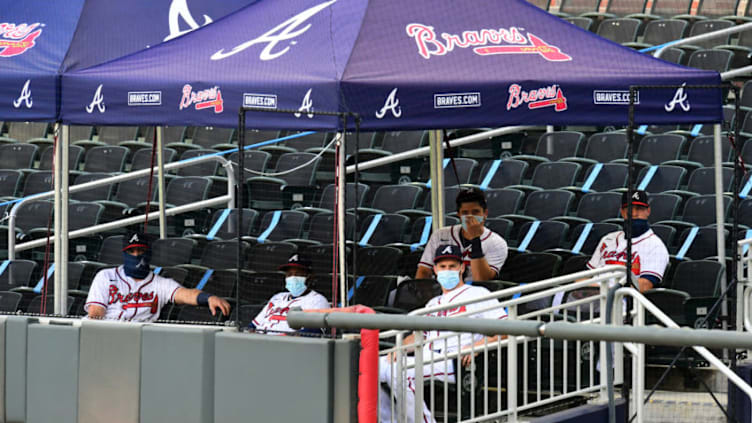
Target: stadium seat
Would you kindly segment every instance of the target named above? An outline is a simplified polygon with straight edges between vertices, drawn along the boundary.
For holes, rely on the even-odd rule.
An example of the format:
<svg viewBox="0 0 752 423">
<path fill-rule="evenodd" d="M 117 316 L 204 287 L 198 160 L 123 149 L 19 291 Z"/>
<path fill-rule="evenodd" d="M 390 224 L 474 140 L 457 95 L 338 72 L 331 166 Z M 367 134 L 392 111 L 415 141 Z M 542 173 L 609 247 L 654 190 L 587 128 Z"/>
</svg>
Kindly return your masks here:
<svg viewBox="0 0 752 423">
<path fill-rule="evenodd" d="M 637 189 L 644 190 L 649 193 L 661 193 L 667 191 L 678 189 L 685 179 L 687 171 L 682 167 L 666 165 L 654 165 L 652 166 L 643 168 L 638 175 Z"/>
<path fill-rule="evenodd" d="M 210 149 L 218 145 L 231 144 L 236 129 L 230 128 L 202 127 L 197 127 L 192 137 L 192 145 L 199 148 Z M 175 146 L 167 145 L 169 147 L 175 148 Z"/>
<path fill-rule="evenodd" d="M 589 31 L 593 28 L 593 23 L 594 25 L 593 19 L 588 17 L 577 16 L 575 17 L 565 17 L 564 20 L 584 30 Z"/>
<path fill-rule="evenodd" d="M 711 19 L 726 18 L 734 18 L 737 13 L 738 0 L 705 0 L 700 3 L 697 13 L 697 18 L 707 18 Z"/>
<path fill-rule="evenodd" d="M 687 326 L 689 322 L 686 321 L 684 311 L 686 302 L 689 298 L 689 295 L 683 292 L 662 288 L 656 288 L 644 293 L 644 295 L 650 302 L 654 304 L 670 318 L 676 323 L 681 326 Z M 646 317 L 645 324 L 662 324 L 656 318 L 651 315 Z"/>
<path fill-rule="evenodd" d="M 715 226 L 706 226 L 706 227 L 685 229 L 679 238 L 677 244 L 679 248 L 676 255 L 672 256 L 672 263 L 683 260 L 700 260 L 710 257 L 717 256 L 718 252 L 716 239 L 717 233 Z M 689 243 L 684 254 L 680 254 L 688 237 L 694 229 L 697 229 L 697 233 L 693 241 Z M 728 239 L 728 231 L 724 230 L 726 239 Z"/>
<path fill-rule="evenodd" d="M 634 48 L 644 48 L 663 44 L 683 38 L 688 26 L 688 21 L 676 19 L 659 19 L 648 22 L 645 27 L 642 42 L 631 42 L 624 45 Z M 665 57 L 661 57 L 665 60 Z"/>
<path fill-rule="evenodd" d="M 718 48 L 731 51 L 734 54 L 729 68 L 734 69 L 749 65 L 750 59 L 750 55 L 752 52 L 752 31 L 744 31 L 740 33 L 735 44 L 728 44 L 717 46 Z M 743 100 L 741 105 L 746 105 Z"/>
<path fill-rule="evenodd" d="M 300 249 L 300 253 L 311 261 L 311 270 L 313 274 L 326 274 L 332 272 L 333 264 L 333 244 L 328 244 L 306 246 Z M 351 263 L 349 256 L 351 249 L 346 246 L 346 257 L 347 263 Z"/>
<path fill-rule="evenodd" d="M 25 234 L 37 228 L 42 228 L 46 229 L 51 221 L 53 202 L 41 200 L 22 204 L 17 206 L 16 227 L 22 231 Z M 23 234 L 20 238 L 21 239 L 25 238 Z"/>
<path fill-rule="evenodd" d="M 674 160 L 662 163 L 668 165 L 675 165 L 685 167 L 690 175 L 690 180 L 692 171 L 704 167 L 710 167 L 714 166 L 714 136 L 699 136 L 689 143 L 689 148 L 687 156 L 687 160 Z M 731 147 L 731 143 L 728 136 L 721 136 L 722 155 L 721 161 L 726 162 L 730 159 Z"/>
<path fill-rule="evenodd" d="M 591 135 L 587 142 L 583 157 L 567 157 L 562 159 L 562 161 L 570 161 L 582 164 L 583 167 L 598 163 L 606 163 L 615 160 L 626 158 L 628 143 L 628 138 L 626 132 L 604 132 Z"/>
<path fill-rule="evenodd" d="M 651 213 L 648 219 L 651 224 L 654 223 L 665 220 L 673 220 L 677 215 L 683 202 L 682 198 L 679 195 L 659 193 L 660 194 L 649 194 L 648 201 L 651 207 Z"/>
<path fill-rule="evenodd" d="M 129 151 L 128 148 L 120 146 L 99 146 L 89 149 L 86 155 L 83 166 L 83 171 L 88 172 L 104 172 L 115 173 L 123 171 Z"/>
<path fill-rule="evenodd" d="M 53 190 L 53 176 L 51 171 L 39 171 L 30 173 L 25 177 L 23 192 L 23 196 L 27 197 L 31 195 L 37 194 Z"/>
<path fill-rule="evenodd" d="M 22 296 L 22 294 L 13 292 L 5 291 L 0 291 L 0 312 L 7 313 L 14 313 L 18 310 Z"/>
<path fill-rule="evenodd" d="M 441 287 L 434 279 L 410 279 L 400 283 L 397 287 L 392 307 L 381 309 L 386 311 L 393 312 L 407 313 L 417 309 L 422 308 L 434 297 L 441 295 Z"/>
<path fill-rule="evenodd" d="M 725 270 L 723 264 L 716 261 L 706 260 L 693 260 L 680 262 L 674 270 L 670 288 L 687 293 L 691 298 L 712 297 L 720 295 L 720 282 Z"/>
<path fill-rule="evenodd" d="M 568 258 L 564 263 L 561 268 L 561 274 L 566 275 L 583 271 L 588 270 L 586 264 L 592 257 L 588 255 L 576 255 Z"/>
<path fill-rule="evenodd" d="M 745 225 L 752 228 L 752 198 L 748 197 L 741 200 L 739 207 L 738 224 Z"/>
<path fill-rule="evenodd" d="M 560 131 L 559 132 L 543 133 L 540 137 L 538 141 L 534 156 L 526 155 L 513 156 L 512 158 L 525 161 L 530 165 L 530 169 L 533 171 L 538 164 L 548 161 L 556 161 L 566 157 L 580 156 L 580 152 L 585 136 L 581 132 L 567 131 Z"/>
<path fill-rule="evenodd" d="M 246 264 L 246 268 L 255 272 L 272 272 L 277 271 L 279 266 L 287 262 L 288 258 L 298 250 L 297 245 L 287 242 L 264 242 L 266 243 L 256 244 L 250 247 Z"/>
<path fill-rule="evenodd" d="M 44 122 L 8 122 L 8 128 L 7 137 L 15 140 L 20 143 L 23 143 L 35 138 L 45 138 L 48 130 L 48 123 Z"/>
<path fill-rule="evenodd" d="M 551 278 L 557 274 L 562 261 L 560 256 L 549 253 L 538 252 L 534 253 L 526 253 L 514 255 L 507 260 L 500 272 L 499 279 L 504 281 L 508 281 L 518 283 L 528 283 L 535 282 Z"/>
<path fill-rule="evenodd" d="M 684 15 L 689 14 L 691 4 L 693 0 L 653 0 L 652 8 L 649 13 L 655 18 L 666 18 L 679 15 Z"/>
<path fill-rule="evenodd" d="M 673 47 L 669 47 L 671 48 L 667 48 L 661 56 L 660 59 L 671 63 L 678 64 L 685 64 L 685 60 L 684 58 L 686 53 L 679 48 Z"/>
<path fill-rule="evenodd" d="M 244 155 L 244 168 L 257 172 L 263 173 L 267 170 L 267 166 L 271 159 L 271 154 L 268 152 L 257 150 L 247 150 Z M 239 155 L 238 151 L 229 155 L 228 160 L 232 162 L 234 165 L 238 165 Z M 256 176 L 254 174 L 246 173 L 246 177 Z"/>
<path fill-rule="evenodd" d="M 582 16 L 596 18 L 603 18 L 628 17 L 633 14 L 639 14 L 644 12 L 646 5 L 646 0 L 619 0 L 617 1 L 609 1 L 606 9 L 606 13 L 594 12 L 587 12 L 580 15 Z"/>
<path fill-rule="evenodd" d="M 97 201 L 105 206 L 105 211 L 103 217 L 103 221 L 110 221 L 119 219 L 124 217 L 124 214 L 127 210 L 135 208 L 148 198 L 149 186 L 149 176 L 128 180 L 118 183 L 116 193 L 112 200 L 101 200 Z M 157 179 L 155 175 L 152 179 L 151 202 L 156 198 L 157 188 Z"/>
<path fill-rule="evenodd" d="M 730 65 L 733 54 L 731 51 L 719 49 L 696 50 L 690 55 L 687 66 L 699 69 L 716 71 L 722 73 L 729 70 Z"/>
<path fill-rule="evenodd" d="M 163 145 L 174 143 L 183 143 L 185 138 L 188 133 L 187 128 L 183 126 L 164 126 L 163 129 Z M 145 141 L 150 143 L 154 140 L 155 132 L 155 126 L 150 126 L 145 128 L 144 133 L 143 131 Z"/>
<path fill-rule="evenodd" d="M 274 173 L 286 172 L 299 167 L 309 162 L 309 164 L 293 172 L 273 177 L 263 177 L 257 176 L 246 179 L 245 183 L 248 188 L 250 205 L 251 208 L 265 210 L 286 208 L 298 203 L 305 202 L 309 203 L 313 201 L 311 188 L 315 185 L 315 175 L 321 159 L 310 153 L 287 153 L 280 156 Z M 298 200 L 296 196 L 302 197 Z"/>
<path fill-rule="evenodd" d="M 386 305 L 390 290 L 396 289 L 396 278 L 385 276 L 363 276 L 356 279 L 352 297 L 349 302 L 352 304 L 358 304 L 370 307 L 378 307 Z M 2 301 L 2 295 L 0 292 L 0 308 Z"/>
<path fill-rule="evenodd" d="M 583 223 L 573 227 L 570 237 L 571 241 L 571 248 L 566 249 L 557 247 L 544 251 L 559 255 L 564 259 L 568 261 L 571 256 L 582 255 L 590 257 L 598 246 L 598 243 L 602 237 L 609 233 L 622 230 L 622 226 L 612 223 Z"/>
<path fill-rule="evenodd" d="M 487 189 L 485 193 L 489 216 L 499 216 L 509 214 L 514 214 L 518 213 L 523 202 L 524 194 L 522 191 L 511 189 Z"/>
<path fill-rule="evenodd" d="M 529 222 L 525 223 L 520 227 L 518 235 L 518 245 L 515 251 L 522 252 L 541 252 L 550 249 L 556 248 L 562 245 L 569 230 L 569 225 L 563 222 L 550 220 L 546 221 Z"/>
<path fill-rule="evenodd" d="M 76 145 L 69 145 L 69 170 L 77 170 L 84 153 L 84 148 Z M 38 169 L 43 170 L 52 170 L 54 148 L 50 147 L 43 151 L 40 157 Z"/>
<path fill-rule="evenodd" d="M 83 140 L 91 140 L 94 132 L 94 127 L 90 125 L 69 125 L 69 139 L 73 142 Z"/>
<path fill-rule="evenodd" d="M 446 158 L 444 159 L 443 180 L 445 186 L 468 184 L 471 183 L 471 179 L 478 167 L 478 163 L 476 160 L 468 158 L 456 158 L 452 160 Z M 425 164 L 421 173 L 421 174 L 429 175 L 429 165 Z M 457 172 L 455 175 L 455 167 Z"/>
<path fill-rule="evenodd" d="M 563 16 L 567 16 L 578 15 L 589 12 L 597 12 L 600 1 L 596 0 L 562 0 L 559 4 L 559 15 Z"/>
<path fill-rule="evenodd" d="M 30 314 L 42 314 L 42 305 L 43 297 L 39 295 L 34 297 L 28 305 L 25 311 Z M 45 315 L 50 315 L 54 314 L 54 296 L 48 295 L 46 298 L 46 302 Z M 67 296 L 67 301 L 68 307 L 64 314 L 65 315 L 69 315 L 74 306 L 75 298 L 71 296 Z"/>
<path fill-rule="evenodd" d="M 241 328 L 247 328 L 251 322 L 251 320 L 255 318 L 265 305 L 266 304 L 249 304 L 247 305 L 241 305 L 240 307 L 236 307 L 232 310 L 230 320 L 235 320 L 239 319 Z M 240 313 L 240 317 L 238 319 L 237 315 L 238 311 Z"/>
<path fill-rule="evenodd" d="M 28 144 L 15 143 L 13 144 L 6 144 L 0 145 L 0 169 L 18 170 L 23 169 L 29 169 L 33 167 L 34 160 L 36 159 L 38 149 L 36 145 Z"/>
<path fill-rule="evenodd" d="M 146 169 L 151 168 L 152 148 L 142 148 L 133 153 L 131 164 L 131 171 Z M 163 160 L 164 164 L 171 163 L 177 155 L 176 151 L 170 148 L 163 148 Z M 157 166 L 157 159 L 155 156 L 154 161 L 154 166 Z"/>
<path fill-rule="evenodd" d="M 402 243 L 410 221 L 409 217 L 399 214 L 374 214 L 365 218 L 360 227 L 360 232 L 358 238 L 358 244 L 362 246 L 370 245 L 371 246 L 381 246 L 393 243 Z"/>
<path fill-rule="evenodd" d="M 247 129 L 244 131 L 245 135 L 245 144 L 246 146 L 254 144 L 261 142 L 273 140 L 282 137 L 282 131 L 266 130 Z"/>
<path fill-rule="evenodd" d="M 498 234 L 506 240 L 510 240 L 510 234 L 514 225 L 514 222 L 508 219 L 502 218 L 488 218 L 485 222 L 485 226 L 490 230 Z"/>
<path fill-rule="evenodd" d="M 207 269 L 219 270 L 222 269 L 236 269 L 238 264 L 237 259 L 238 240 L 228 240 L 226 241 L 213 241 L 208 243 L 204 249 L 200 262 L 200 266 L 188 264 L 182 264 L 178 266 L 186 269 L 190 272 L 198 270 L 199 271 Z M 241 242 L 241 255 L 245 257 L 249 248 L 249 244 L 245 242 Z"/>
<path fill-rule="evenodd" d="M 0 290 L 4 291 L 8 291 L 14 288 L 30 285 L 32 276 L 36 273 L 37 264 L 34 261 L 17 259 L 10 261 L 7 267 L 0 275 Z"/>
<path fill-rule="evenodd" d="M 152 244 L 152 256 L 151 265 L 161 267 L 168 267 L 182 264 L 191 263 L 192 254 L 194 247 L 198 244 L 194 240 L 186 238 L 173 237 L 171 238 L 164 238 L 155 240 Z"/>
<path fill-rule="evenodd" d="M 524 215 L 518 215 L 514 214 L 498 216 L 514 221 L 516 227 L 521 226 L 520 222 L 538 220 L 547 220 L 559 216 L 565 216 L 570 208 L 575 195 L 570 192 L 562 190 L 544 190 L 530 193 L 527 198 L 524 211 Z M 512 237 L 517 236 L 514 233 Z"/>
<path fill-rule="evenodd" d="M 671 160 L 678 160 L 686 142 L 686 137 L 676 134 L 658 134 L 656 135 L 648 135 L 641 140 L 639 146 L 635 159 L 648 164 L 659 164 Z M 616 161 L 620 163 L 626 162 L 626 159 Z"/>
<path fill-rule="evenodd" d="M 310 219 L 310 228 L 307 238 L 308 240 L 323 244 L 332 243 L 335 237 L 334 227 L 335 215 L 331 212 L 325 211 L 313 215 Z M 346 213 L 345 230 L 346 232 L 345 239 L 349 240 L 353 239 L 353 237 L 355 226 L 355 215 L 351 213 Z"/>
<path fill-rule="evenodd" d="M 639 28 L 642 23 L 639 19 L 629 18 L 612 18 L 610 19 L 606 19 L 598 26 L 597 35 L 619 44 L 631 43 L 636 40 Z"/>
<path fill-rule="evenodd" d="M 660 224 L 651 224 L 651 228 L 654 232 L 663 242 L 669 251 L 669 252 L 674 251 L 676 234 L 676 228 L 668 225 Z"/>
<path fill-rule="evenodd" d="M 497 159 L 499 160 L 487 161 L 481 168 L 479 180 L 481 189 L 496 188 L 504 188 L 508 186 L 520 184 L 529 166 L 527 162 L 519 160 L 509 159 Z"/>
<path fill-rule="evenodd" d="M 221 297 L 227 297 L 234 298 L 236 283 L 237 285 L 237 269 L 225 269 L 223 270 L 215 270 L 202 290 Z M 250 281 L 251 272 L 247 270 L 242 270 L 240 283 L 241 285 L 241 290 L 247 287 L 246 282 Z"/>
<path fill-rule="evenodd" d="M 359 211 L 370 214 L 381 213 L 394 213 L 402 210 L 417 209 L 423 190 L 419 185 L 386 185 L 378 188 L 375 193 L 369 208 L 360 208 Z"/>
<path fill-rule="evenodd" d="M 621 194 L 613 192 L 604 192 L 602 193 L 589 193 L 584 195 L 581 199 L 578 205 L 576 214 L 573 216 L 561 216 L 552 218 L 555 220 L 567 223 L 572 226 L 582 223 L 591 223 L 602 222 L 609 219 L 619 217 L 619 211 L 621 207 Z"/>
<path fill-rule="evenodd" d="M 212 323 L 217 323 L 222 321 L 221 311 L 218 310 L 217 316 L 212 315 L 208 307 L 200 306 L 188 306 L 186 305 L 181 307 L 176 320 L 187 322 Z"/>
<path fill-rule="evenodd" d="M 529 185 L 514 185 L 507 188 L 514 189 L 526 192 L 549 189 L 561 188 L 574 185 L 575 182 L 582 168 L 580 164 L 569 162 L 560 161 L 558 162 L 548 162 L 539 164 L 534 170 L 533 177 Z"/>
<path fill-rule="evenodd" d="M 378 247 L 371 247 L 359 248 L 357 251 L 356 267 L 355 271 L 357 276 L 364 275 L 373 275 L 378 276 L 393 275 L 397 273 L 399 260 L 402 255 L 402 251 L 398 248 L 383 246 Z"/>
<path fill-rule="evenodd" d="M 299 152 L 303 152 L 312 148 L 322 148 L 328 140 L 329 142 L 334 135 L 324 132 L 315 132 L 315 133 L 291 139 L 285 141 L 284 145 L 292 148 Z M 291 132 L 286 134 L 287 136 L 296 134 L 298 132 Z"/>
<path fill-rule="evenodd" d="M 680 190 L 666 191 L 663 193 L 672 194 L 676 194 L 682 196 L 685 200 L 696 195 L 707 195 L 715 193 L 715 168 L 711 167 L 704 167 L 693 171 L 689 178 L 686 190 Z M 722 188 L 724 192 L 730 191 L 733 180 L 733 169 L 725 167 L 721 169 L 722 179 Z"/>
<path fill-rule="evenodd" d="M 427 132 L 415 131 L 393 131 L 391 132 L 385 132 L 382 139 L 380 149 L 394 154 L 416 149 L 424 145 L 428 144 L 428 137 Z"/>
<path fill-rule="evenodd" d="M 701 195 L 690 198 L 685 203 L 683 215 L 681 220 L 674 220 L 660 221 L 660 223 L 675 227 L 679 231 L 690 228 L 694 226 L 704 226 L 714 224 L 716 220 L 715 201 L 715 194 Z M 724 196 L 724 218 L 727 214 L 732 200 L 729 196 Z"/>
<path fill-rule="evenodd" d="M 96 129 L 99 141 L 109 145 L 116 145 L 122 141 L 129 140 L 133 140 L 137 139 L 138 131 L 138 126 L 98 126 Z"/>
<path fill-rule="evenodd" d="M 15 197 L 19 194 L 19 190 L 21 186 L 21 182 L 23 179 L 23 172 L 16 170 L 4 169 L 0 169 L 0 197 Z"/>
<path fill-rule="evenodd" d="M 727 20 L 698 20 L 691 27 L 688 37 L 697 36 L 725 29 L 732 27 L 734 24 Z M 730 33 L 705 40 L 692 42 L 692 45 L 682 45 L 680 48 L 690 50 L 707 49 L 711 49 L 717 46 L 729 44 L 730 40 Z"/>
<path fill-rule="evenodd" d="M 351 209 L 362 206 L 363 202 L 370 190 L 368 185 L 361 183 L 356 184 L 352 182 L 345 183 L 345 209 Z M 310 214 L 333 211 L 336 198 L 336 186 L 333 184 L 328 184 L 323 190 L 317 207 L 305 207 L 296 209 Z"/>
<path fill-rule="evenodd" d="M 259 243 L 263 243 L 267 241 L 278 241 L 302 238 L 303 232 L 309 220 L 309 215 L 303 212 L 295 210 L 279 210 L 275 211 L 268 211 L 263 215 L 260 223 L 258 236 L 254 240 Z"/>
<path fill-rule="evenodd" d="M 627 164 L 621 163 L 598 163 L 590 165 L 584 175 L 582 186 L 566 187 L 565 189 L 570 190 L 576 193 L 584 193 L 592 191 L 601 192 L 622 188 L 626 186 L 628 175 L 628 168 Z M 593 172 L 597 173 L 593 176 Z"/>
<path fill-rule="evenodd" d="M 204 161 L 199 164 L 196 164 L 178 169 L 177 174 L 180 176 L 206 176 L 208 177 L 215 176 L 219 167 L 219 161 L 209 160 L 211 161 Z M 180 161 L 184 161 L 211 154 L 217 153 L 219 151 L 212 149 L 195 149 L 186 151 L 180 156 Z"/>
</svg>

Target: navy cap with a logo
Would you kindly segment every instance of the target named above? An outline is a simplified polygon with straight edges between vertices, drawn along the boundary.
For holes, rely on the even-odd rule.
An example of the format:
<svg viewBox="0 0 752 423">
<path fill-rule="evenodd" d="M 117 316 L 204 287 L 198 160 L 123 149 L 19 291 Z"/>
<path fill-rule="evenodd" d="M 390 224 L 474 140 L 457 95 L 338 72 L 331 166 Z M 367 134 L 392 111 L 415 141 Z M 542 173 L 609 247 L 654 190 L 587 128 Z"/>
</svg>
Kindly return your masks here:
<svg viewBox="0 0 752 423">
<path fill-rule="evenodd" d="M 448 245 L 442 245 L 437 248 L 435 252 L 434 263 L 437 263 L 442 260 L 447 259 L 453 259 L 458 261 L 462 261 L 462 251 L 458 246 L 454 245 L 446 244 Z"/>
<path fill-rule="evenodd" d="M 311 268 L 311 262 L 307 259 L 296 253 L 289 257 L 287 262 L 279 266 L 279 270 L 283 271 L 287 269 L 292 267 L 296 267 L 310 272 Z"/>
<path fill-rule="evenodd" d="M 638 206 L 649 207 L 648 196 L 646 192 L 642 190 L 637 190 L 632 192 L 632 202 L 633 206 Z M 621 200 L 622 207 L 627 207 L 628 203 L 629 196 L 627 192 L 623 192 Z"/>
<path fill-rule="evenodd" d="M 151 247 L 150 237 L 148 235 L 138 231 L 130 231 L 124 236 L 123 241 L 123 246 L 122 251 L 125 251 L 131 248 L 135 248 L 150 249 Z"/>
</svg>

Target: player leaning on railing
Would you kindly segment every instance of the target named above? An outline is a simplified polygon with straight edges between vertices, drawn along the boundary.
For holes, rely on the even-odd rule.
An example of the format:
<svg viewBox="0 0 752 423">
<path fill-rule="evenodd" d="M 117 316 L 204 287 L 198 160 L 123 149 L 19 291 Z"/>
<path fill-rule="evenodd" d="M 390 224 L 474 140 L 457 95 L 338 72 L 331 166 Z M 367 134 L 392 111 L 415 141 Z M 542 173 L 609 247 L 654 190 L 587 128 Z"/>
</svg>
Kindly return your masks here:
<svg viewBox="0 0 752 423">
<path fill-rule="evenodd" d="M 105 269 L 98 272 L 92 283 L 85 305 L 88 319 L 102 319 L 123 321 L 152 322 L 157 320 L 163 306 L 170 302 L 180 305 L 201 305 L 209 307 L 214 316 L 219 310 L 227 317 L 230 311 L 230 304 L 222 298 L 194 289 L 185 288 L 172 279 L 159 276 L 151 271 L 149 265 L 151 257 L 151 245 L 149 236 L 139 232 L 130 232 L 123 238 L 123 254 L 124 264 L 118 267 Z"/>
<path fill-rule="evenodd" d="M 464 284 L 462 276 L 466 267 L 462 257 L 462 251 L 457 245 L 441 245 L 435 250 L 433 270 L 442 289 L 442 294 L 433 298 L 427 303 L 426 307 L 440 306 L 481 297 L 491 293 L 486 288 Z M 468 351 L 499 340 L 499 336 L 488 338 L 480 334 L 461 333 L 459 342 L 457 336 L 445 337 L 453 333 L 445 331 L 431 331 L 425 334 L 425 342 L 422 349 L 424 360 L 431 360 L 433 350 L 433 358 L 459 351 Z M 426 316 L 443 317 L 494 307 L 490 310 L 475 314 L 469 314 L 464 317 L 476 318 L 501 319 L 507 315 L 503 307 L 499 306 L 496 298 L 484 301 L 472 303 L 428 314 Z M 435 378 L 455 383 L 454 359 L 450 360 L 441 360 L 425 364 L 422 369 L 424 378 Z M 379 365 L 379 377 L 381 382 L 386 382 L 394 392 L 393 369 L 395 356 L 390 355 L 381 357 Z M 406 369 L 404 377 L 406 410 L 414 410 L 415 368 Z M 391 422 L 391 401 L 389 392 L 382 392 L 379 405 L 381 422 Z M 434 421 L 430 411 L 423 403 L 424 420 Z M 414 335 L 409 335 L 404 340 L 403 345 L 409 345 L 415 342 Z M 462 365 L 468 365 L 472 358 L 470 353 L 462 357 Z M 407 412 L 407 422 L 413 422 L 413 413 Z M 408 365 L 413 365 L 414 359 L 409 356 L 407 360 Z M 444 339 L 432 342 L 432 340 L 440 337 Z"/>
</svg>

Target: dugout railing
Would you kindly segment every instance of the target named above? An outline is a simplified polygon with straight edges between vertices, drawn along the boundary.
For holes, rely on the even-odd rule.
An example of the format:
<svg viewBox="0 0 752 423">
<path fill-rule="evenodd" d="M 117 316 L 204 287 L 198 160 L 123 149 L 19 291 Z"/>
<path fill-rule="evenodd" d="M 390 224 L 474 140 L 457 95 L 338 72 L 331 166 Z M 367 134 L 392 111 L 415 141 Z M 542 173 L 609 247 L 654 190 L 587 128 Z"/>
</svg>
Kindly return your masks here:
<svg viewBox="0 0 752 423">
<path fill-rule="evenodd" d="M 606 341 L 598 342 L 574 335 L 564 339 L 544 338 L 540 336 L 512 336 L 463 351 L 472 358 L 469 366 L 461 366 L 458 352 L 438 351 L 430 346 L 454 337 L 459 342 L 459 335 L 455 334 L 425 340 L 423 332 L 415 331 L 415 343 L 406 346 L 404 339 L 411 331 L 387 331 L 380 334 L 383 341 L 394 339 L 394 346 L 380 351 L 381 357 L 396 356 L 394 363 L 388 370 L 394 388 L 390 404 L 391 421 L 404 421 L 408 413 L 421 422 L 423 401 L 437 421 L 480 422 L 504 417 L 515 422 L 518 417 L 558 403 L 595 400 L 606 401 L 608 387 L 605 375 L 601 371 L 606 362 Z M 623 278 L 623 273 L 616 265 L 601 269 L 586 271 L 489 293 L 473 302 L 498 299 L 498 308 L 505 308 L 510 319 L 542 323 L 565 322 L 607 327 L 600 310 L 606 310 L 606 299 L 609 288 Z M 624 349 L 630 354 L 632 362 L 630 410 L 634 410 L 634 421 L 644 421 L 646 347 L 644 338 L 634 342 L 614 343 L 614 386 L 624 383 Z M 641 294 L 632 288 L 621 288 L 616 291 L 613 309 L 613 320 L 617 326 L 624 324 L 625 297 L 631 297 L 633 305 L 631 327 L 646 328 L 646 315 L 652 316 L 652 323 L 671 328 L 680 328 L 675 322 Z M 752 399 L 752 388 L 698 341 L 692 347 L 698 355 Z M 457 310 L 471 302 L 458 302 L 443 306 L 414 310 L 410 316 L 435 316 L 450 309 Z M 435 374 L 434 368 L 443 370 L 449 361 L 454 369 L 454 378 L 424 377 L 423 372 L 410 372 L 416 368 L 428 369 L 427 375 Z M 415 409 L 405 409 L 407 389 L 414 389 Z M 465 317 L 491 310 L 487 308 L 453 314 L 448 318 Z M 381 396 L 386 392 L 386 383 L 382 387 Z M 408 353 L 415 351 L 414 355 L 408 359 Z M 379 365 L 383 365 L 387 360 L 382 358 Z M 616 329 L 608 325 L 608 332 Z"/>
</svg>

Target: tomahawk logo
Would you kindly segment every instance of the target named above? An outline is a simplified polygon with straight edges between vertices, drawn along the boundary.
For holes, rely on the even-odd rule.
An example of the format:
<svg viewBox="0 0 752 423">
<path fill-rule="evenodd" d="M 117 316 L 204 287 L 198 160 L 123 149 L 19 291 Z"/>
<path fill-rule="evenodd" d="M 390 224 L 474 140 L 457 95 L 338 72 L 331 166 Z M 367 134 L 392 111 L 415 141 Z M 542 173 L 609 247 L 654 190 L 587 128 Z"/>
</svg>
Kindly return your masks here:
<svg viewBox="0 0 752 423">
<path fill-rule="evenodd" d="M 299 119 L 303 112 L 305 112 L 308 118 L 313 118 L 314 114 L 313 113 L 313 103 L 310 97 L 313 89 L 309 89 L 306 93 L 303 99 L 300 107 L 294 116 Z"/>
<path fill-rule="evenodd" d="M 266 47 L 260 52 L 259 58 L 264 61 L 274 60 L 288 52 L 291 46 L 297 44 L 296 38 L 307 32 L 312 25 L 309 23 L 299 29 L 297 28 L 324 9 L 338 0 L 331 0 L 308 9 L 280 24 L 257 38 L 248 41 L 238 45 L 227 52 L 221 49 L 211 56 L 211 60 L 221 60 L 238 53 L 256 44 L 266 44 Z M 290 40 L 289 45 L 277 51 L 273 51 L 280 42 Z"/>
<path fill-rule="evenodd" d="M 29 24 L 0 23 L 0 57 L 13 57 L 24 53 L 35 46 L 35 41 L 41 34 L 43 30 L 40 26 L 45 26 L 39 23 Z"/>
<path fill-rule="evenodd" d="M 390 93 L 385 102 L 384 106 L 380 110 L 375 113 L 375 115 L 378 119 L 382 119 L 386 115 L 387 111 L 391 111 L 392 115 L 396 118 L 400 118 L 402 114 L 401 108 L 399 105 L 399 100 L 397 97 L 397 88 L 394 88 Z"/>
<path fill-rule="evenodd" d="M 664 106 L 665 112 L 671 112 L 675 109 L 677 105 L 685 112 L 688 112 L 692 109 L 688 100 L 688 96 L 684 90 L 686 84 L 685 82 L 682 86 L 677 89 L 672 100 Z"/>
<path fill-rule="evenodd" d="M 13 102 L 13 108 L 20 108 L 23 104 L 26 108 L 31 109 L 33 104 L 32 96 L 30 88 L 30 80 L 27 80 L 24 85 L 22 89 L 21 93 L 18 99 Z"/>
<path fill-rule="evenodd" d="M 213 22 L 209 16 L 203 14 L 204 21 L 204 25 L 199 25 L 192 15 L 187 4 L 187 0 L 173 0 L 170 6 L 168 18 L 170 34 L 162 41 L 167 41 L 197 29 Z M 190 28 L 181 31 L 180 28 L 181 19 Z"/>
<path fill-rule="evenodd" d="M 104 113 L 106 109 L 102 92 L 103 85 L 101 83 L 96 90 L 92 101 L 86 108 L 87 113 L 92 114 L 95 108 L 101 113 Z"/>
</svg>

